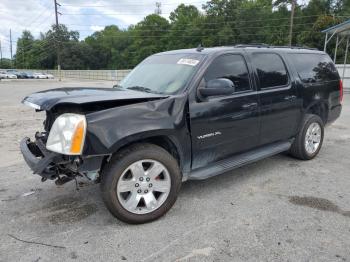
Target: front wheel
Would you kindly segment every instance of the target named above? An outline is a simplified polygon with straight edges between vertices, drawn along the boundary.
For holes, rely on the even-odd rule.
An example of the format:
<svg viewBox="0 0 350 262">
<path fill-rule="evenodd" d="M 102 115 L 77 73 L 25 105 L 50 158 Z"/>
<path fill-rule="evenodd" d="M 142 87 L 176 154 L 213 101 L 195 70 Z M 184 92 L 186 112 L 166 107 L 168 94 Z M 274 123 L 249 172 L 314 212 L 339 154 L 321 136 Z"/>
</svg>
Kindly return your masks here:
<svg viewBox="0 0 350 262">
<path fill-rule="evenodd" d="M 295 157 L 304 160 L 308 160 L 313 159 L 317 155 L 321 148 L 323 142 L 324 134 L 324 124 L 322 120 L 319 116 L 311 114 L 307 114 L 304 118 L 299 132 L 294 141 L 290 150 L 290 154 Z"/>
<path fill-rule="evenodd" d="M 176 159 L 164 149 L 158 146 L 150 144 L 136 144 L 125 149 L 116 154 L 102 171 L 101 185 L 102 197 L 109 211 L 116 217 L 124 222 L 136 224 L 144 223 L 152 221 L 164 215 L 172 206 L 175 202 L 181 185 L 181 175 Z"/>
</svg>

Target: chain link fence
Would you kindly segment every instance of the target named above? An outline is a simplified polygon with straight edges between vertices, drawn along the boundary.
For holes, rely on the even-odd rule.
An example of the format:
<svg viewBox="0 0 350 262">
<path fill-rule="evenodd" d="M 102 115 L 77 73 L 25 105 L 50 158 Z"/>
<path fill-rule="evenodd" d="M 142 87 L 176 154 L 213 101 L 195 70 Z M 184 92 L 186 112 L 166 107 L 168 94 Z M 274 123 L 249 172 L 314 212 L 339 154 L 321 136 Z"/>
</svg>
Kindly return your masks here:
<svg viewBox="0 0 350 262">
<path fill-rule="evenodd" d="M 60 74 L 62 79 L 70 79 L 93 80 L 102 80 L 113 81 L 119 83 L 122 79 L 126 77 L 131 70 L 132 69 L 127 69 L 125 70 L 61 70 Z M 15 69 L 18 71 L 30 72 L 34 73 L 36 72 L 41 73 L 45 73 L 52 74 L 58 80 L 59 76 L 58 70 L 46 70 L 24 69 Z"/>
<path fill-rule="evenodd" d="M 61 70 L 61 78 L 73 79 L 92 80 L 104 80 L 120 82 L 131 70 Z M 59 77 L 58 70 L 45 70 L 46 73 L 49 73 L 53 75 L 57 78 Z"/>
</svg>

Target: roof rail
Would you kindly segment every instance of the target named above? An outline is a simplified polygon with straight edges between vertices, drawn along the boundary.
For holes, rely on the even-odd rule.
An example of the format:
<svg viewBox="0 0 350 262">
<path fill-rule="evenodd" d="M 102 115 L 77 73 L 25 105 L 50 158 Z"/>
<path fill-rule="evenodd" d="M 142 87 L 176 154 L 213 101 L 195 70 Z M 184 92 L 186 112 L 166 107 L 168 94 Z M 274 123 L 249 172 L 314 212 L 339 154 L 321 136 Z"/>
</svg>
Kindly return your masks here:
<svg viewBox="0 0 350 262">
<path fill-rule="evenodd" d="M 256 47 L 260 48 L 265 47 L 263 48 L 267 48 L 271 47 L 267 44 L 261 43 L 253 43 L 249 44 L 238 44 L 233 46 L 239 48 L 252 47 Z"/>
<path fill-rule="evenodd" d="M 236 48 L 244 48 L 248 47 L 265 48 L 282 48 L 299 49 L 317 50 L 319 49 L 315 48 L 311 48 L 306 46 L 275 46 L 262 43 L 253 43 L 251 44 L 238 44 L 233 46 Z"/>
<path fill-rule="evenodd" d="M 269 46 L 272 48 L 283 48 L 298 49 L 303 49 L 314 50 L 318 50 L 317 48 L 313 48 L 306 46 Z"/>
</svg>

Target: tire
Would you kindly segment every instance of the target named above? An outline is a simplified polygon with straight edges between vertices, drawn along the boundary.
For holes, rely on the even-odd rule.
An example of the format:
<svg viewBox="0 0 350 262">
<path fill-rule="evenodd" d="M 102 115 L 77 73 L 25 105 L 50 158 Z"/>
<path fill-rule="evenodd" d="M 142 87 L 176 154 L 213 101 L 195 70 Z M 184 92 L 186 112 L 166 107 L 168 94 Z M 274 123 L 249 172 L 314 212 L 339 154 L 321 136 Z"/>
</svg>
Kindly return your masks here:
<svg viewBox="0 0 350 262">
<path fill-rule="evenodd" d="M 314 158 L 319 152 L 322 146 L 324 135 L 324 124 L 322 120 L 319 116 L 311 114 L 306 114 L 302 122 L 300 130 L 293 143 L 290 149 L 289 153 L 294 157 L 303 160 L 310 160 Z M 320 130 L 312 132 L 312 136 L 307 136 L 311 133 L 307 133 L 311 130 L 317 130 L 316 126 Z M 307 140 L 312 142 L 307 143 Z M 317 134 L 319 133 L 319 139 Z"/>
<path fill-rule="evenodd" d="M 157 219 L 162 216 L 172 207 L 175 202 L 182 183 L 182 176 L 177 162 L 171 154 L 161 147 L 151 144 L 141 143 L 143 144 L 136 144 L 122 150 L 113 156 L 103 169 L 101 176 L 101 182 L 100 186 L 103 200 L 108 210 L 117 218 L 127 223 L 134 224 L 138 224 L 150 222 Z M 163 193 L 158 192 L 157 186 L 162 189 Z M 159 175 L 155 176 L 159 170 L 163 170 Z M 127 185 L 127 189 L 122 190 L 124 185 Z M 140 163 L 143 169 L 141 172 Z M 158 166 L 158 170 L 153 169 Z M 135 207 L 135 202 L 139 202 Z"/>
</svg>

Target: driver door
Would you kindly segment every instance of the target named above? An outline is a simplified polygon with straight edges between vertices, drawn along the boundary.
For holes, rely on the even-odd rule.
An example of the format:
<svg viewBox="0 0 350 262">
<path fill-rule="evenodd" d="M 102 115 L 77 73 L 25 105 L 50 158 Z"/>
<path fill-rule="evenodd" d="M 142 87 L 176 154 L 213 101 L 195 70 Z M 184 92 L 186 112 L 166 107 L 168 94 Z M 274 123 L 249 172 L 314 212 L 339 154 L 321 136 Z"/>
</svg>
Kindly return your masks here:
<svg viewBox="0 0 350 262">
<path fill-rule="evenodd" d="M 246 151 L 258 145 L 259 139 L 259 110 L 257 92 L 253 89 L 246 61 L 243 55 L 239 54 L 226 54 L 216 57 L 208 67 L 198 88 L 205 88 L 206 83 L 210 80 L 214 79 L 223 78 L 229 79 L 235 84 L 235 92 L 229 95 L 221 96 L 211 96 L 204 99 L 200 98 L 190 104 L 190 112 L 192 139 L 192 170 L 228 157 L 235 154 Z"/>
</svg>

